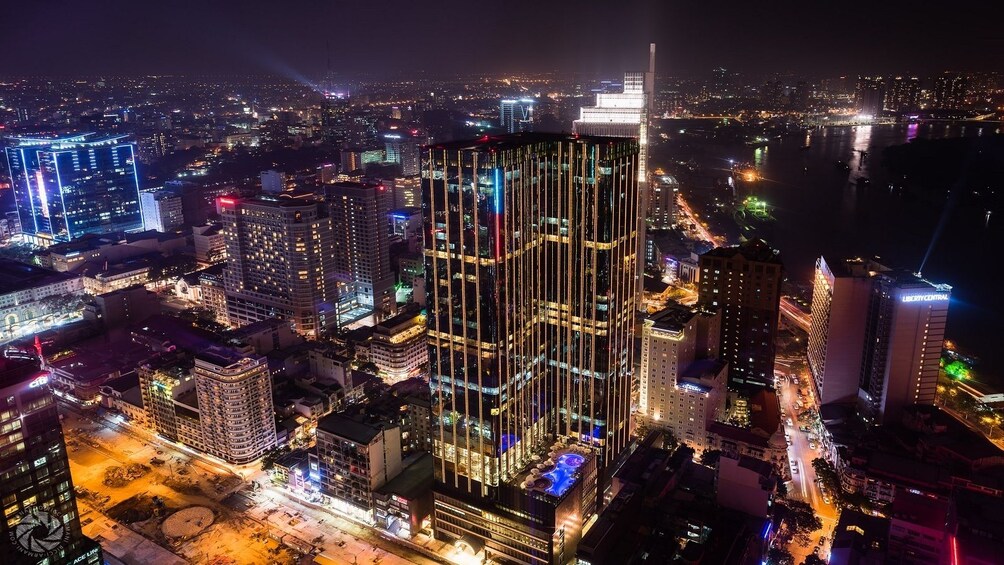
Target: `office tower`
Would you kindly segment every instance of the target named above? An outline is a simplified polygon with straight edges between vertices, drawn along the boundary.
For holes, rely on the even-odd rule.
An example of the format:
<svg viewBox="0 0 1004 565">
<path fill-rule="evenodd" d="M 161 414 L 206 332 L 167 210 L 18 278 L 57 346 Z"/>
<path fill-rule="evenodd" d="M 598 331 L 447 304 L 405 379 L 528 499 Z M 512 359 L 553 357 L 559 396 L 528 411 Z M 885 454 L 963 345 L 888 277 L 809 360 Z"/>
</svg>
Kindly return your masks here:
<svg viewBox="0 0 1004 565">
<path fill-rule="evenodd" d="M 889 86 L 884 99 L 884 110 L 894 112 L 908 112 L 918 110 L 920 101 L 920 81 L 918 77 L 902 76 L 896 76 L 889 82 Z"/>
<path fill-rule="evenodd" d="M 392 132 L 383 134 L 385 149 L 385 163 L 395 163 L 401 165 L 402 175 L 406 177 L 418 175 L 420 167 L 420 141 L 407 133 Z"/>
<path fill-rule="evenodd" d="M 500 102 L 500 126 L 505 133 L 529 132 L 533 131 L 533 115 L 535 100 L 528 98 L 520 99 L 502 99 Z"/>
<path fill-rule="evenodd" d="M 595 106 L 580 108 L 580 119 L 573 121 L 573 133 L 587 135 L 637 138 L 639 142 L 639 168 L 638 172 L 639 192 L 638 227 L 639 235 L 637 257 L 644 257 L 646 221 L 650 198 L 648 181 L 648 135 L 650 114 L 654 107 L 655 44 L 650 44 L 648 72 L 625 72 L 622 93 L 597 92 Z M 639 261 L 636 278 L 638 306 L 641 307 L 644 261 Z"/>
<path fill-rule="evenodd" d="M 286 175 L 280 171 L 272 170 L 269 170 L 260 172 L 260 180 L 263 194 L 279 194 L 286 191 Z"/>
<path fill-rule="evenodd" d="M 488 558 L 505 555 L 527 564 L 564 563 L 573 556 L 581 527 L 597 510 L 598 483 L 629 442 L 631 376 L 637 264 L 639 146 L 637 140 L 549 134 L 517 134 L 431 146 L 423 173 L 423 198 L 435 470 L 435 530 L 437 538 L 455 541 Z"/>
<path fill-rule="evenodd" d="M 649 201 L 648 220 L 650 227 L 654 229 L 671 229 L 676 223 L 676 194 L 679 188 L 679 182 L 671 175 L 653 175 L 651 183 L 651 197 Z"/>
<path fill-rule="evenodd" d="M 248 356 L 235 349 L 214 346 L 197 354 L 193 370 L 204 449 L 208 453 L 232 464 L 241 465 L 250 463 L 262 457 L 276 445 L 275 415 L 272 406 L 271 378 L 266 357 Z"/>
<path fill-rule="evenodd" d="M 181 195 L 173 190 L 161 187 L 160 188 L 150 189 L 140 192 L 140 202 L 144 229 L 166 232 L 184 224 L 184 219 Z"/>
<path fill-rule="evenodd" d="M 951 289 L 948 285 L 932 283 L 913 273 L 895 270 L 871 260 L 854 259 L 838 261 L 817 260 L 808 353 L 809 363 L 821 403 L 857 403 L 861 415 L 866 421 L 877 424 L 898 421 L 904 407 L 914 404 L 934 404 Z"/>
<path fill-rule="evenodd" d="M 958 110 L 964 108 L 966 103 L 966 98 L 969 88 L 969 77 L 965 75 L 954 73 L 945 73 L 934 79 L 932 105 L 933 109 L 944 110 Z"/>
<path fill-rule="evenodd" d="M 7 161 L 22 231 L 28 241 L 41 245 L 73 240 L 87 233 L 109 233 L 141 230 L 143 226 L 133 145 L 125 140 L 125 136 L 95 137 L 90 133 L 60 138 L 14 138 L 6 150 Z"/>
<path fill-rule="evenodd" d="M 310 336 L 319 336 L 337 325 L 336 299 L 337 291 L 334 274 L 332 222 L 326 205 L 311 198 L 273 197 L 262 196 L 254 199 L 220 198 L 218 202 L 223 221 L 227 266 L 224 274 L 229 320 L 238 327 L 274 316 L 289 321 L 297 332 Z"/>
<path fill-rule="evenodd" d="M 349 322 L 371 314 L 379 321 L 396 313 L 395 276 L 390 267 L 390 241 L 387 218 L 393 204 L 393 193 L 382 184 L 367 184 L 351 182 L 339 182 L 323 187 L 324 196 L 329 207 L 334 233 L 333 275 L 348 289 L 348 296 L 344 292 L 339 296 L 340 312 L 351 310 Z"/>
<path fill-rule="evenodd" d="M 813 377 L 820 404 L 843 403 L 853 403 L 857 400 L 865 340 L 864 334 L 873 273 L 889 270 L 875 262 L 856 259 L 841 261 L 828 261 L 821 256 L 816 262 L 811 309 L 811 321 L 808 344 L 808 364 Z"/>
<path fill-rule="evenodd" d="M 736 73 L 728 71 L 727 69 L 720 67 L 712 70 L 712 75 L 710 93 L 713 97 L 722 98 L 726 98 L 733 97 L 735 93 L 735 81 Z"/>
<path fill-rule="evenodd" d="M 729 384 L 767 386 L 773 382 L 775 347 L 783 274 L 783 267 L 779 255 L 762 240 L 754 239 L 741 245 L 714 249 L 700 256 L 699 303 L 712 310 L 722 309 L 720 348 L 721 360 L 729 365 Z"/>
<path fill-rule="evenodd" d="M 857 80 L 855 91 L 855 108 L 859 116 L 875 117 L 879 115 L 884 106 L 885 94 L 885 80 L 881 77 L 873 77 L 859 76 Z"/>
<path fill-rule="evenodd" d="M 341 146 L 348 141 L 350 128 L 350 118 L 349 114 L 351 107 L 350 99 L 347 94 L 331 93 L 326 93 L 322 99 L 321 116 L 321 132 L 325 140 L 337 146 Z"/>
<path fill-rule="evenodd" d="M 416 208 L 421 207 L 421 199 L 422 195 L 421 188 L 421 178 L 416 174 L 415 176 L 405 177 L 399 177 L 393 180 L 394 209 L 405 208 Z"/>
<path fill-rule="evenodd" d="M 727 366 L 717 360 L 721 319 L 720 312 L 707 312 L 687 307 L 674 305 L 646 317 L 642 331 L 642 353 L 639 398 L 639 413 L 641 422 L 650 429 L 670 429 L 676 438 L 699 450 L 707 449 L 707 423 L 724 418 L 727 383 Z"/>
<path fill-rule="evenodd" d="M 46 563 L 52 565 L 101 565 L 103 558 L 100 545 L 82 534 L 66 448 L 55 401 L 48 384 L 48 373 L 39 370 L 37 361 L 0 357 L 0 488 L 4 517 L 0 522 L 0 557 L 7 563 Z"/>
<path fill-rule="evenodd" d="M 913 404 L 934 404 L 951 289 L 948 285 L 931 283 L 912 273 L 890 272 L 875 276 L 868 308 L 864 356 L 862 363 L 862 378 L 859 396 L 863 416 L 867 421 L 878 424 L 899 421 L 903 408 Z"/>
</svg>

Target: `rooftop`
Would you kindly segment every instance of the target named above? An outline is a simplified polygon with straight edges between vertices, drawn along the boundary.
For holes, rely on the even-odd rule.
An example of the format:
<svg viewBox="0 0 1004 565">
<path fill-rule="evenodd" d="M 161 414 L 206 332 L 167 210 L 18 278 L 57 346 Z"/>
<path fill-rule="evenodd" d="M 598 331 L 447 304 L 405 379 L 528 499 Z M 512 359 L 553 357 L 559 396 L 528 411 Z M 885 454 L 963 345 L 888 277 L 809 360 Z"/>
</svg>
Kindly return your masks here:
<svg viewBox="0 0 1004 565">
<path fill-rule="evenodd" d="M 518 133 L 490 136 L 484 136 L 480 138 L 447 142 L 431 145 L 430 149 L 441 150 L 471 150 L 482 151 L 503 150 L 520 147 L 533 143 L 556 142 L 573 142 L 598 144 L 602 143 L 615 144 L 625 143 L 630 140 L 625 138 L 579 135 L 560 133 L 523 132 Z"/>
<path fill-rule="evenodd" d="M 947 522 L 950 504 L 946 501 L 910 492 L 905 489 L 897 489 L 889 514 L 893 520 L 901 520 L 924 527 L 937 530 L 944 530 Z"/>
<path fill-rule="evenodd" d="M 667 331 L 679 332 L 683 331 L 687 323 L 698 315 L 698 311 L 689 307 L 677 304 L 672 304 L 664 309 L 647 317 L 647 320 L 651 322 L 655 328 Z"/>
<path fill-rule="evenodd" d="M 715 248 L 703 254 L 702 257 L 732 258 L 741 257 L 747 260 L 756 262 L 781 264 L 779 253 L 768 245 L 763 239 L 753 239 L 739 245 Z"/>
<path fill-rule="evenodd" d="M 0 295 L 57 283 L 72 279 L 78 278 L 79 275 L 68 273 L 62 273 L 7 259 L 0 259 Z"/>
<path fill-rule="evenodd" d="M 336 413 L 326 416 L 317 422 L 317 429 L 338 437 L 360 444 L 367 445 L 371 442 L 385 429 L 380 424 L 372 425 L 356 420 L 340 413 Z"/>
<path fill-rule="evenodd" d="M 377 489 L 376 493 L 397 495 L 407 499 L 414 499 L 430 488 L 433 482 L 433 456 L 429 453 L 422 453 L 416 460 L 402 470 L 394 479 Z"/>
</svg>

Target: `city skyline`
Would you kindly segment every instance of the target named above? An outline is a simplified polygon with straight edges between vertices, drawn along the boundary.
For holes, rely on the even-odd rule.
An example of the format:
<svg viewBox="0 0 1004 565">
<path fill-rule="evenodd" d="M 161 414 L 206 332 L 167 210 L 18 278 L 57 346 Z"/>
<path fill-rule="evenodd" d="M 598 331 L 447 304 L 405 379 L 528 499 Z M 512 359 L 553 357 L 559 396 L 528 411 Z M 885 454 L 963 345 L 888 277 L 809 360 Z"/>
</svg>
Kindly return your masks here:
<svg viewBox="0 0 1004 565">
<path fill-rule="evenodd" d="M 1004 546 L 1004 365 L 1004 301 L 992 251 L 1004 244 L 1004 70 L 999 59 L 1004 6 L 798 3 L 696 3 L 655 0 L 471 3 L 184 0 L 168 4 L 105 0 L 99 3 L 22 3 L 5 10 L 0 65 L 0 474 L 0 554 L 19 565 L 284 565 L 602 565 L 682 563 L 792 565 L 879 563 L 995 565 Z"/>
</svg>

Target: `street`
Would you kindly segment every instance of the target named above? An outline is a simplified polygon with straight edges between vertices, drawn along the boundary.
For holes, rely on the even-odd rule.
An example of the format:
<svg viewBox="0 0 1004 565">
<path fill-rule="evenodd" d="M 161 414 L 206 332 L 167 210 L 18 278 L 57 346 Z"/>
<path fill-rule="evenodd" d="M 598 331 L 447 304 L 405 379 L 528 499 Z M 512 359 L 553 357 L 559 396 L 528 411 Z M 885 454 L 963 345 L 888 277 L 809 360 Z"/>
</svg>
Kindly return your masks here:
<svg viewBox="0 0 1004 565">
<path fill-rule="evenodd" d="M 788 378 L 791 373 L 786 362 L 780 359 L 776 362 L 775 375 L 778 379 L 778 391 L 785 434 L 790 440 L 788 451 L 789 461 L 794 463 L 797 473 L 792 470 L 792 480 L 789 484 L 789 498 L 802 500 L 809 503 L 822 523 L 823 529 L 810 535 L 810 545 L 801 546 L 793 542 L 789 550 L 796 559 L 795 563 L 800 563 L 817 547 L 820 536 L 826 536 L 827 542 L 820 551 L 821 557 L 826 557 L 838 516 L 838 511 L 832 496 L 828 504 L 824 499 L 811 463 L 813 459 L 822 456 L 822 446 L 815 442 L 815 450 L 810 445 L 810 435 L 816 437 L 817 422 L 799 421 L 798 415 L 814 405 L 812 387 L 803 379 L 801 387 Z M 798 407 L 800 388 L 805 391 L 802 409 Z M 799 426 L 808 426 L 809 432 L 800 431 Z M 789 418 L 792 424 L 788 424 Z"/>
</svg>

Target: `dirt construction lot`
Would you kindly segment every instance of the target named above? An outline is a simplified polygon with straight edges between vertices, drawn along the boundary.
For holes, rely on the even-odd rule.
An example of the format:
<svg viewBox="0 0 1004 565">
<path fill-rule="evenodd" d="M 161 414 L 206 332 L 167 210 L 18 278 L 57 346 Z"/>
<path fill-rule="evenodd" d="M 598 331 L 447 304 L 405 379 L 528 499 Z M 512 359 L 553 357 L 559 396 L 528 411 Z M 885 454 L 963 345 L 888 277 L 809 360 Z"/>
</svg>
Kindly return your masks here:
<svg viewBox="0 0 1004 565">
<path fill-rule="evenodd" d="M 271 539 L 268 527 L 223 505 L 221 501 L 242 486 L 240 478 L 217 470 L 176 450 L 167 451 L 139 438 L 110 429 L 70 410 L 64 410 L 63 428 L 69 453 L 72 477 L 81 505 L 81 515 L 99 513 L 98 520 L 111 519 L 191 563 L 228 564 L 295 564 L 301 556 Z M 212 519 L 205 519 L 192 530 L 195 534 L 171 538 L 163 533 L 162 524 L 173 512 L 192 507 L 205 507 L 212 511 Z M 126 564 L 143 563 L 139 556 L 117 555 Z"/>
</svg>

